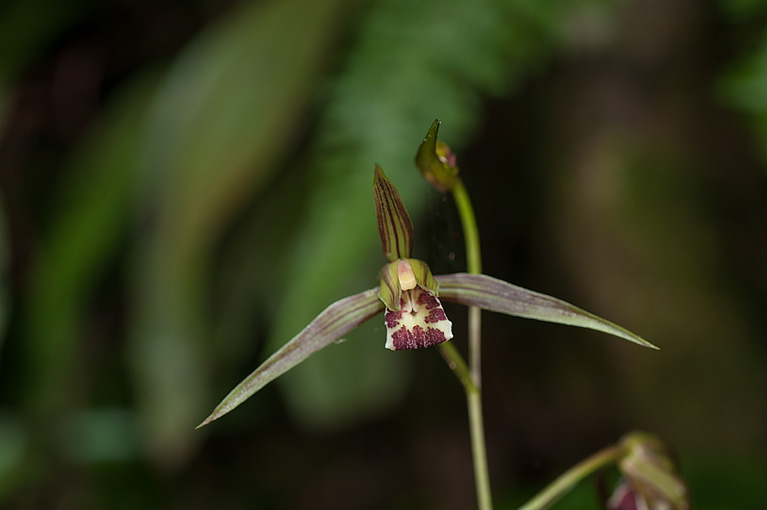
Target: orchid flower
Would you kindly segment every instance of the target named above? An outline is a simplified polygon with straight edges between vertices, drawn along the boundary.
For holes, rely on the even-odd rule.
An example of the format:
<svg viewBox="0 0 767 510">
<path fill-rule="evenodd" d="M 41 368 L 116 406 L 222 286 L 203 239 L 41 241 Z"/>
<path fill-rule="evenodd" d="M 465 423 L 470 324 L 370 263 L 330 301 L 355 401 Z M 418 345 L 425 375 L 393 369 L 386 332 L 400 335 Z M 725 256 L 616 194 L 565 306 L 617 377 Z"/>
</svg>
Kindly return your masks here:
<svg viewBox="0 0 767 510">
<path fill-rule="evenodd" d="M 380 270 L 378 277 L 380 283 L 378 297 L 385 306 L 385 322 L 387 333 L 385 348 L 395 350 L 418 348 L 440 344 L 452 338 L 452 323 L 448 320 L 438 297 L 438 286 L 426 262 L 411 258 L 414 230 L 406 209 L 394 185 L 385 175 L 380 166 L 375 166 L 373 191 L 378 227 L 385 256 L 389 263 Z"/>
<path fill-rule="evenodd" d="M 604 507 L 610 510 L 690 510 L 690 495 L 686 484 L 679 474 L 668 448 L 661 440 L 650 434 L 642 432 L 633 432 L 626 435 L 616 444 L 606 447 L 585 459 L 564 473 L 518 510 L 541 510 L 551 506 L 578 483 L 590 475 L 611 465 L 615 465 L 621 475 L 614 491 Z"/>
<path fill-rule="evenodd" d="M 202 427 L 228 413 L 266 385 L 316 352 L 333 343 L 363 323 L 383 312 L 386 329 L 385 347 L 394 350 L 424 348 L 448 341 L 453 337 L 452 328 L 439 299 L 515 316 L 593 329 L 616 336 L 646 347 L 658 348 L 637 335 L 617 325 L 559 299 L 519 287 L 483 274 L 461 273 L 433 276 L 426 262 L 411 258 L 413 239 L 413 225 L 396 187 L 377 164 L 374 171 L 373 192 L 378 228 L 387 263 L 378 273 L 379 286 L 345 298 L 330 305 L 300 332 L 286 343 L 232 390 L 198 427 Z"/>
<path fill-rule="evenodd" d="M 646 433 L 638 432 L 625 436 L 621 442 L 624 452 L 617 462 L 619 470 L 623 476 L 607 504 L 608 510 L 649 509 L 687 510 L 690 508 L 689 491 L 684 481 L 680 476 L 667 446 L 656 437 Z"/>
</svg>

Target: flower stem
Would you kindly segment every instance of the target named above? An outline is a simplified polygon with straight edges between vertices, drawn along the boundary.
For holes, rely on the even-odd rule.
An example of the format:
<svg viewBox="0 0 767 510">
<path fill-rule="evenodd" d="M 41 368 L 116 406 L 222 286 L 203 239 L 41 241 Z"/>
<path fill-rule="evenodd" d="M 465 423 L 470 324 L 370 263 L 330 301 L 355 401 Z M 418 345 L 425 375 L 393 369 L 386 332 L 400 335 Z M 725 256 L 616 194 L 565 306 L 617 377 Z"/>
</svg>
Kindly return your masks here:
<svg viewBox="0 0 767 510">
<path fill-rule="evenodd" d="M 478 502 L 478 506 L 480 510 L 492 510 L 493 507 L 486 452 L 484 433 L 481 393 L 479 389 L 475 391 L 467 393 L 467 404 L 468 408 L 475 480 Z"/>
<path fill-rule="evenodd" d="M 454 373 L 464 387 L 466 394 L 477 393 L 478 390 L 473 381 L 465 361 L 452 342 L 448 341 L 439 345 L 440 351 L 447 364 Z"/>
<path fill-rule="evenodd" d="M 479 234 L 473 208 L 467 192 L 462 180 L 458 179 L 457 183 L 452 190 L 453 195 L 459 213 L 465 240 L 467 263 L 467 272 L 475 274 L 480 274 L 482 270 L 479 238 Z"/>
<path fill-rule="evenodd" d="M 532 499 L 518 509 L 521 510 L 543 510 L 548 508 L 553 504 L 577 483 L 597 470 L 615 461 L 623 454 L 624 448 L 622 443 L 602 450 L 596 453 L 574 466 L 563 474 Z"/>
<path fill-rule="evenodd" d="M 481 392 L 481 311 L 479 307 L 469 307 L 469 371 L 473 388 L 471 389 L 465 385 L 468 409 L 476 488 L 479 510 L 492 510 L 492 503 L 484 431 Z M 460 177 L 452 190 L 461 221 L 466 245 L 467 269 L 469 273 L 480 274 L 482 269 L 479 236 L 475 215 L 469 196 Z"/>
</svg>

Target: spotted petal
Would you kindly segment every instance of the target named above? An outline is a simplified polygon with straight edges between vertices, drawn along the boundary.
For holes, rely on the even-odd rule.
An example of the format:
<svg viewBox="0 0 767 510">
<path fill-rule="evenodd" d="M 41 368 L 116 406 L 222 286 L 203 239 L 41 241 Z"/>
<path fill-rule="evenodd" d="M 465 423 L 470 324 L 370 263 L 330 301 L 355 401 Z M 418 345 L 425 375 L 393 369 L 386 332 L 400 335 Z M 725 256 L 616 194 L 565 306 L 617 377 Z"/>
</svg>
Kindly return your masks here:
<svg viewBox="0 0 767 510">
<path fill-rule="evenodd" d="M 381 311 L 385 307 L 378 297 L 378 287 L 343 299 L 332 304 L 323 311 L 302 331 L 283 346 L 233 389 L 198 427 L 202 427 L 228 413 L 270 382 L 303 361 L 311 355 L 342 337 Z"/>
<path fill-rule="evenodd" d="M 498 312 L 520 317 L 587 328 L 610 334 L 649 348 L 658 349 L 657 347 L 635 334 L 613 323 L 559 299 L 513 285 L 486 275 L 458 273 L 434 277 L 440 286 L 440 295 L 443 300 L 471 306 L 477 306 L 486 310 Z"/>
<path fill-rule="evenodd" d="M 452 338 L 452 324 L 448 319 L 438 298 L 430 292 L 420 287 L 416 287 L 410 290 L 402 292 L 400 310 L 391 310 L 387 308 L 385 315 L 385 322 L 387 331 L 386 348 L 393 350 L 415 349 L 440 344 Z"/>
</svg>

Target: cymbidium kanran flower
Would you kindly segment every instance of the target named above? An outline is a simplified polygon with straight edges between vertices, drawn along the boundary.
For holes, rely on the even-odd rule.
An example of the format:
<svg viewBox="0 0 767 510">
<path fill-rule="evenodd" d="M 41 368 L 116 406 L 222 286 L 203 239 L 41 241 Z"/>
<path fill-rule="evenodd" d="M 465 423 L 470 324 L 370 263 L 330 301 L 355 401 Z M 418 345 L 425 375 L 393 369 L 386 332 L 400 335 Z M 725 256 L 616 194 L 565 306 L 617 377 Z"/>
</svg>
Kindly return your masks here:
<svg viewBox="0 0 767 510">
<path fill-rule="evenodd" d="M 426 262 L 411 258 L 413 238 L 413 226 L 406 209 L 396 189 L 377 164 L 374 175 L 373 193 L 379 232 L 382 242 L 384 254 L 389 262 L 380 270 L 378 279 L 380 283 L 378 296 L 385 306 L 385 323 L 387 331 L 386 348 L 396 350 L 426 347 L 442 343 L 452 338 L 452 327 L 438 298 L 438 286 Z"/>
<path fill-rule="evenodd" d="M 379 233 L 387 263 L 379 272 L 379 286 L 337 301 L 324 310 L 308 325 L 234 388 L 199 426 L 205 425 L 229 412 L 266 385 L 314 353 L 338 340 L 364 322 L 384 311 L 384 320 L 387 330 L 386 347 L 393 350 L 427 347 L 452 339 L 452 326 L 441 305 L 439 299 L 516 316 L 594 329 L 622 338 L 646 347 L 657 348 L 647 341 L 623 328 L 561 300 L 516 286 L 483 274 L 461 273 L 433 276 L 426 262 L 410 258 L 413 240 L 412 223 L 396 188 L 377 165 L 374 172 L 373 192 Z M 437 182 L 449 183 L 452 169 L 448 164 L 446 172 L 435 177 Z"/>
</svg>

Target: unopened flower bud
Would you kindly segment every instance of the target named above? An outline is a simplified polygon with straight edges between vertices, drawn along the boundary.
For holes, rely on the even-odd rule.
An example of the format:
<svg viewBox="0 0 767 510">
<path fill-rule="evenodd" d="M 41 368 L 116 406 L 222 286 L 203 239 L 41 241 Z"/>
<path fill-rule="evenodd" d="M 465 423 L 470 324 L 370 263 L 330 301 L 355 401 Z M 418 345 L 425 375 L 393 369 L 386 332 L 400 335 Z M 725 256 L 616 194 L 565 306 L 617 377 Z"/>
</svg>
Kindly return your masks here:
<svg viewBox="0 0 767 510">
<path fill-rule="evenodd" d="M 457 158 L 448 145 L 437 141 L 437 136 L 440 122 L 436 119 L 431 126 L 427 134 L 419 148 L 416 158 L 416 164 L 421 172 L 430 184 L 440 191 L 445 192 L 452 190 L 455 186 L 459 179 L 458 175 Z"/>
</svg>

